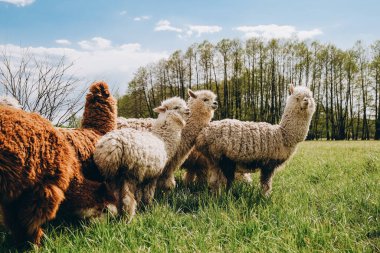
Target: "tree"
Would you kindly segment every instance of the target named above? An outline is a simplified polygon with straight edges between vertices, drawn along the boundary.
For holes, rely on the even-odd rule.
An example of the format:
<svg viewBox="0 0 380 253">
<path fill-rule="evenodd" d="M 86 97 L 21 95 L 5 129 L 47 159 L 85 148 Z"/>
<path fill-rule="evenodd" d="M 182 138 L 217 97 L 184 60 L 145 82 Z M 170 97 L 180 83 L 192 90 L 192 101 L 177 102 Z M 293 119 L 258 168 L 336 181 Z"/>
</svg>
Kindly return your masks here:
<svg viewBox="0 0 380 253">
<path fill-rule="evenodd" d="M 67 63 L 64 56 L 58 58 L 48 57 L 39 57 L 26 51 L 22 53 L 19 57 L 13 57 L 4 50 L 1 55 L 0 76 L 0 86 L 5 92 L 5 93 L 14 97 L 18 100 L 23 109 L 34 112 L 37 112 L 54 123 L 59 126 L 68 123 L 83 107 L 83 98 L 87 88 L 79 85 L 80 80 L 73 75 L 69 73 L 74 63 Z"/>
<path fill-rule="evenodd" d="M 316 110 L 310 126 L 308 139 L 325 139 L 332 140 L 380 138 L 380 42 L 373 43 L 370 51 L 359 42 L 351 49 L 346 50 L 340 49 L 332 44 L 323 44 L 317 41 L 303 42 L 292 40 L 274 40 L 264 41 L 258 38 L 253 38 L 246 40 L 244 46 L 240 40 L 223 39 L 214 45 L 208 41 L 191 45 L 183 56 L 181 51 L 176 51 L 167 59 L 147 67 L 147 78 L 141 78 L 141 73 L 137 72 L 130 85 L 127 96 L 131 96 L 127 106 L 140 97 L 137 115 L 149 115 L 150 107 L 169 96 L 183 96 L 185 88 L 195 88 L 192 82 L 196 82 L 196 89 L 210 89 L 218 95 L 220 106 L 215 115 L 215 119 L 234 118 L 243 120 L 266 121 L 276 123 L 280 119 L 287 97 L 287 84 L 304 85 L 308 86 L 314 94 L 316 105 Z"/>
</svg>

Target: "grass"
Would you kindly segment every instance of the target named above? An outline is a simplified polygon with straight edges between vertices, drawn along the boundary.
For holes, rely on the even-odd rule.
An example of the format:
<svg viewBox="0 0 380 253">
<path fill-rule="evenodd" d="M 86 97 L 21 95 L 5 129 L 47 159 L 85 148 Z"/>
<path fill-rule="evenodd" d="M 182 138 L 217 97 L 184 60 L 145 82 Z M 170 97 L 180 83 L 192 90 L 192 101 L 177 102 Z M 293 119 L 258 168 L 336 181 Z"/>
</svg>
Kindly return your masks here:
<svg viewBox="0 0 380 253">
<path fill-rule="evenodd" d="M 199 186 L 187 188 L 180 184 L 175 191 L 169 194 L 157 196 L 155 204 L 147 210 L 140 212 L 129 225 L 124 220 L 110 217 L 100 220 L 71 224 L 63 222 L 54 222 L 47 225 L 43 246 L 31 252 L 215 252 L 380 252 L 380 142 L 371 141 L 349 142 L 305 142 L 300 145 L 296 154 L 274 178 L 272 195 L 268 198 L 261 197 L 259 189 L 257 172 L 254 176 L 254 185 L 250 186 L 242 183 L 235 184 L 231 191 L 218 197 L 211 195 L 206 188 Z M 10 236 L 4 228 L 0 228 L 0 252 L 12 251 Z"/>
</svg>

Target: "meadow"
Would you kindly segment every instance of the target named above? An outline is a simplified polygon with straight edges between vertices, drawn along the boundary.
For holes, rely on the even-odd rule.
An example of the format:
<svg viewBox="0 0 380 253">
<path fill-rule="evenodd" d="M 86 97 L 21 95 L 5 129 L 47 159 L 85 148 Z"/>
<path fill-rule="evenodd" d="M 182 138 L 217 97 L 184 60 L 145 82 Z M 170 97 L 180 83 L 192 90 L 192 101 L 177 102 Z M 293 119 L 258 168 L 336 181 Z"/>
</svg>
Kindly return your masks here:
<svg viewBox="0 0 380 253">
<path fill-rule="evenodd" d="M 274 178 L 272 195 L 267 199 L 260 194 L 258 173 L 254 174 L 253 186 L 243 183 L 235 183 L 231 191 L 215 197 L 203 186 L 186 187 L 179 182 L 174 192 L 167 194 L 158 194 L 154 205 L 139 212 L 129 225 L 121 218 L 106 217 L 102 219 L 78 223 L 65 221 L 54 221 L 47 225 L 43 246 L 39 249 L 33 248 L 31 252 L 218 252 L 380 252 L 380 141 L 343 141 L 339 142 L 309 141 L 300 144 L 297 152 L 282 170 L 278 171 Z M 5 228 L 0 226 L 0 252 L 15 251 L 11 244 L 11 238 Z M 181 173 L 176 176 L 180 182 Z"/>
</svg>

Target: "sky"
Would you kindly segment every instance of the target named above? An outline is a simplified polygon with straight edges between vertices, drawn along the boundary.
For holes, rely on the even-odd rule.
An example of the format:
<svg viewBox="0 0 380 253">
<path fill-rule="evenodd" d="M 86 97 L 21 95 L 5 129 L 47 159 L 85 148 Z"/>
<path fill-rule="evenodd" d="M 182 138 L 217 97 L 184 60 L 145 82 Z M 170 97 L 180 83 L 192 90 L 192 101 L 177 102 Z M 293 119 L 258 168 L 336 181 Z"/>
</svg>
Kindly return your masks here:
<svg viewBox="0 0 380 253">
<path fill-rule="evenodd" d="M 73 69 L 76 75 L 92 81 L 102 79 L 123 93 L 137 68 L 167 57 L 176 50 L 184 50 L 194 43 L 199 43 L 205 40 L 215 43 L 224 38 L 245 40 L 250 37 L 260 37 L 264 39 L 279 38 L 296 38 L 300 40 L 318 40 L 324 43 L 332 43 L 343 49 L 351 48 L 357 40 L 362 40 L 366 46 L 380 39 L 380 0 L 345 1 L 341 0 L 232 0 L 178 0 L 174 1 L 162 0 L 141 0 L 137 1 L 107 0 L 86 1 L 80 0 L 0 0 L 0 49 L 16 55 L 26 50 L 34 54 L 59 56 L 64 54 L 69 62 L 74 62 Z"/>
</svg>

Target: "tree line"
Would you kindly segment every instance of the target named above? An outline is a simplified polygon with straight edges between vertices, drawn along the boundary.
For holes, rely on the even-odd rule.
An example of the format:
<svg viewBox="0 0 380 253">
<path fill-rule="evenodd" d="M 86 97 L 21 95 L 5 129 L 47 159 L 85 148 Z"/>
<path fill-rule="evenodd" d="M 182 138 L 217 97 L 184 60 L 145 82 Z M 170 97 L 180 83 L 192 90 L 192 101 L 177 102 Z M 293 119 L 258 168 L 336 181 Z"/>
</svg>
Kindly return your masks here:
<svg viewBox="0 0 380 253">
<path fill-rule="evenodd" d="M 332 44 L 323 44 L 317 41 L 307 42 L 302 41 L 273 39 L 267 42 L 259 38 L 252 38 L 245 41 L 225 39 L 213 44 L 206 40 L 201 43 L 192 45 L 185 51 L 178 50 L 172 53 L 169 58 L 139 68 L 129 83 L 126 95 L 119 99 L 119 115 L 129 117 L 155 117 L 152 108 L 168 97 L 179 96 L 186 99 L 186 89 L 211 89 L 218 95 L 220 107 L 216 112 L 215 119 L 233 118 L 254 121 L 279 122 L 286 101 L 288 84 L 305 85 L 312 90 L 316 103 L 316 111 L 311 124 L 308 138 L 334 140 L 380 139 L 380 40 L 369 46 L 364 46 L 361 41 L 357 41 L 352 48 L 344 50 Z"/>
</svg>

